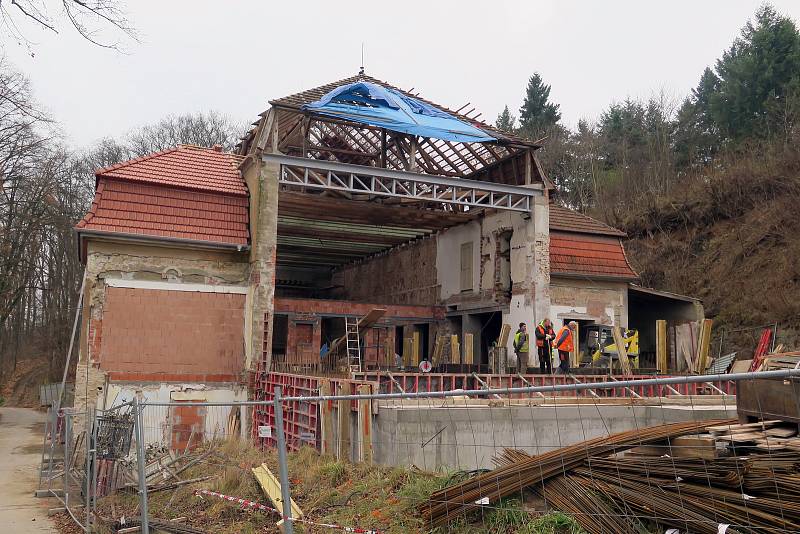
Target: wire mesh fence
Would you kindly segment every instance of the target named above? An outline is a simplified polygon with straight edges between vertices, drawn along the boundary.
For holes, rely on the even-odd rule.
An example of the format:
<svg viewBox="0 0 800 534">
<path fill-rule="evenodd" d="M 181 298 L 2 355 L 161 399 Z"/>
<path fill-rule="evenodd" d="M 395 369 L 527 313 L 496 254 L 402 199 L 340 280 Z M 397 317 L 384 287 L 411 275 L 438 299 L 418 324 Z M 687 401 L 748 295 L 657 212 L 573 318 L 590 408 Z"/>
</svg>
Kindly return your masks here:
<svg viewBox="0 0 800 534">
<path fill-rule="evenodd" d="M 735 384 L 740 398 L 721 392 L 663 397 L 607 397 L 605 390 L 629 387 L 624 380 L 547 386 L 384 394 L 346 394 L 306 388 L 301 396 L 289 396 L 276 386 L 269 401 L 228 403 L 134 401 L 108 412 L 91 413 L 88 450 L 71 436 L 73 457 L 68 496 L 82 498 L 72 511 L 86 526 L 106 522 L 117 528 L 139 527 L 142 531 L 205 532 L 276 531 L 278 521 L 283 531 L 438 532 L 739 533 L 800 532 L 800 370 L 724 375 Z M 719 375 L 651 379 L 636 386 L 665 388 L 718 380 Z M 314 435 L 293 431 L 294 411 L 316 412 Z M 271 407 L 270 425 L 260 424 L 255 412 Z M 88 470 L 73 467 L 86 454 Z"/>
</svg>

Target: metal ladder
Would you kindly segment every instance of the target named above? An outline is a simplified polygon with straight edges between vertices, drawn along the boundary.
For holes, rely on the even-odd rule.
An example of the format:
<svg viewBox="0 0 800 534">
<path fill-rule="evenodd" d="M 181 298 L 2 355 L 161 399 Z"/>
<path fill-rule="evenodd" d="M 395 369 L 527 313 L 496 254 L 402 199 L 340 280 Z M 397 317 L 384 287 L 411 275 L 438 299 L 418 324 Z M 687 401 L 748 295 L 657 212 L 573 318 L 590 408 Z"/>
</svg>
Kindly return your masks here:
<svg viewBox="0 0 800 534">
<path fill-rule="evenodd" d="M 357 373 L 362 371 L 362 365 L 360 349 L 360 344 L 358 324 L 358 318 L 352 317 L 345 317 L 347 353 L 348 365 L 350 373 Z"/>
</svg>

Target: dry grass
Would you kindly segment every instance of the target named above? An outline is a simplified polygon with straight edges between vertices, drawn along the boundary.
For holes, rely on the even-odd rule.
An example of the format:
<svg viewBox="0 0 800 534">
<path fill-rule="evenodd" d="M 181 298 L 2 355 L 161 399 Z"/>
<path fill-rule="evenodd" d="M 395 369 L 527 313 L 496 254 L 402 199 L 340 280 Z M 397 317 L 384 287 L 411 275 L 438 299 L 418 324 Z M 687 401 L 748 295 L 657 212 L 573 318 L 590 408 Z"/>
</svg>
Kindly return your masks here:
<svg viewBox="0 0 800 534">
<path fill-rule="evenodd" d="M 307 519 L 320 522 L 377 529 L 389 533 L 425 532 L 425 528 L 416 511 L 417 506 L 448 482 L 449 477 L 443 473 L 431 473 L 418 470 L 341 462 L 331 457 L 320 456 L 314 449 L 306 448 L 289 455 L 289 468 L 293 498 L 302 509 Z M 235 504 L 212 497 L 196 497 L 194 491 L 202 488 L 271 505 L 254 478 L 251 469 L 265 462 L 277 476 L 277 458 L 275 452 L 262 452 L 242 442 L 220 444 L 207 461 L 190 469 L 180 476 L 187 479 L 216 473 L 216 478 L 187 487 L 151 494 L 149 500 L 150 516 L 160 518 L 187 517 L 187 523 L 210 532 L 250 534 L 254 533 L 277 532 L 276 515 L 239 509 Z M 558 513 L 538 517 L 522 510 L 518 501 L 509 501 L 483 515 L 457 521 L 442 531 L 456 534 L 485 532 L 510 533 L 572 534 L 579 532 L 571 522 Z M 116 519 L 123 514 L 132 517 L 138 515 L 136 494 L 121 493 L 101 500 L 97 508 L 102 517 L 111 518 L 113 505 Z M 322 527 L 304 527 L 306 532 L 330 532 Z"/>
</svg>

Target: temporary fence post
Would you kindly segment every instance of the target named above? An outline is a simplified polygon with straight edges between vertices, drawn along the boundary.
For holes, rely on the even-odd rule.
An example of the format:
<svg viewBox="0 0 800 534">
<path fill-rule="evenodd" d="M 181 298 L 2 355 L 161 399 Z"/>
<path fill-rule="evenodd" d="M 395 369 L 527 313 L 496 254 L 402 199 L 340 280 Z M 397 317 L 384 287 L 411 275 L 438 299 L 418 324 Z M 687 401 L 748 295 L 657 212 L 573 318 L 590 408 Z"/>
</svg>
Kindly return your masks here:
<svg viewBox="0 0 800 534">
<path fill-rule="evenodd" d="M 72 434 L 72 421 L 71 414 L 64 414 L 64 435 L 65 439 L 64 446 L 64 462 L 63 485 L 65 509 L 69 511 L 69 493 L 70 489 L 69 480 L 70 465 L 72 456 L 71 446 Z"/>
<path fill-rule="evenodd" d="M 148 504 L 147 500 L 146 463 L 144 440 L 144 432 L 142 426 L 142 409 L 138 397 L 134 396 L 133 402 L 133 406 L 135 417 L 135 432 L 137 451 L 137 460 L 141 524 L 141 530 L 142 534 L 149 534 Z"/>
<path fill-rule="evenodd" d="M 91 438 L 93 433 L 94 423 L 95 409 L 91 407 L 87 406 L 85 419 L 86 423 L 85 430 L 85 437 L 84 441 L 86 449 L 86 454 L 84 470 L 85 475 L 84 479 L 85 483 L 84 501 L 86 514 L 85 532 L 91 532 L 91 473 L 92 468 L 91 461 L 91 451 L 92 447 Z"/>
<path fill-rule="evenodd" d="M 285 534 L 293 534 L 293 527 L 289 481 L 286 442 L 283 423 L 282 390 L 281 386 L 276 386 L 274 392 L 274 406 L 275 422 L 277 438 L 278 454 L 281 488 L 281 498 L 283 502 L 283 530 Z"/>
<path fill-rule="evenodd" d="M 92 504 L 91 511 L 93 517 L 96 513 L 97 495 L 97 481 L 98 471 L 97 448 L 97 439 L 99 423 L 96 408 L 93 411 L 93 428 L 91 446 L 92 469 L 91 480 L 91 494 L 92 498 L 91 502 Z"/>
</svg>

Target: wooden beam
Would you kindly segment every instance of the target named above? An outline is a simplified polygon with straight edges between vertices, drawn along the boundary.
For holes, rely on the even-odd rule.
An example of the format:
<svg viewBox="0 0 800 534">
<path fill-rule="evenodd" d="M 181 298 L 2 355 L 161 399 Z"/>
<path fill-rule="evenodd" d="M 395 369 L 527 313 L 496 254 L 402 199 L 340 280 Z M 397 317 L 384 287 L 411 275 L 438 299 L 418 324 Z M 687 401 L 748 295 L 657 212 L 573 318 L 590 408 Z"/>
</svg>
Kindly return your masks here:
<svg viewBox="0 0 800 534">
<path fill-rule="evenodd" d="M 283 510 L 283 502 L 280 483 L 270 470 L 266 464 L 262 463 L 260 467 L 252 468 L 252 472 L 264 493 L 272 502 L 278 510 Z M 298 519 L 303 517 L 303 513 L 299 506 L 290 497 L 290 505 L 292 513 L 292 517 Z M 281 528 L 282 521 L 277 524 Z"/>
<path fill-rule="evenodd" d="M 312 194 L 281 191 L 279 198 L 279 216 L 293 216 L 316 220 L 333 221 L 368 224 L 379 226 L 393 226 L 403 228 L 415 228 L 429 230 L 436 230 L 473 221 L 477 212 L 469 214 L 465 213 L 447 212 L 439 210 L 428 210 L 366 202 L 330 198 Z"/>
<path fill-rule="evenodd" d="M 631 365 L 628 357 L 624 339 L 622 335 L 621 328 L 617 326 L 612 328 L 612 334 L 620 363 L 624 374 L 631 375 L 632 371 Z"/>
<path fill-rule="evenodd" d="M 698 336 L 697 355 L 695 359 L 697 363 L 696 371 L 699 373 L 703 373 L 708 366 L 708 360 L 710 345 L 712 324 L 714 320 L 708 319 L 704 319 L 700 325 L 700 331 Z"/>
<path fill-rule="evenodd" d="M 314 238 L 375 244 L 381 244 L 389 246 L 398 245 L 410 241 L 416 238 L 413 236 L 404 236 L 404 237 L 380 234 L 372 234 L 363 232 L 356 229 L 339 231 L 324 229 L 307 225 L 303 226 L 288 224 L 278 222 L 278 236 L 285 236 L 308 237 Z"/>
<path fill-rule="evenodd" d="M 463 350 L 464 360 L 464 364 L 468 365 L 472 365 L 474 362 L 473 333 L 464 333 L 464 345 Z"/>
<path fill-rule="evenodd" d="M 461 363 L 460 351 L 459 340 L 458 335 L 451 335 L 450 341 L 451 355 L 451 363 L 457 364 Z"/>
<path fill-rule="evenodd" d="M 333 427 L 333 401 L 325 400 L 320 402 L 321 452 L 324 455 L 336 455 Z M 320 395 L 325 396 L 332 396 L 332 388 L 330 379 L 322 379 L 320 385 Z"/>
<path fill-rule="evenodd" d="M 359 461 L 370 464 L 373 462 L 372 423 L 372 402 L 368 399 L 358 401 L 359 451 Z M 358 394 L 363 395 L 369 395 L 371 392 L 371 385 L 364 384 L 357 387 Z"/>
<path fill-rule="evenodd" d="M 667 339 L 667 320 L 656 320 L 656 360 L 658 371 L 665 374 L 668 372 L 668 364 Z"/>
<path fill-rule="evenodd" d="M 413 366 L 418 367 L 421 360 L 420 331 L 414 331 L 412 335 L 412 352 Z"/>
<path fill-rule="evenodd" d="M 338 436 L 337 459 L 345 461 L 351 461 L 351 401 L 346 400 L 337 401 L 338 431 Z M 339 385 L 339 395 L 352 395 L 352 388 L 350 382 L 341 382 Z"/>
</svg>

